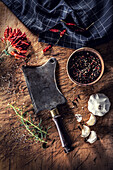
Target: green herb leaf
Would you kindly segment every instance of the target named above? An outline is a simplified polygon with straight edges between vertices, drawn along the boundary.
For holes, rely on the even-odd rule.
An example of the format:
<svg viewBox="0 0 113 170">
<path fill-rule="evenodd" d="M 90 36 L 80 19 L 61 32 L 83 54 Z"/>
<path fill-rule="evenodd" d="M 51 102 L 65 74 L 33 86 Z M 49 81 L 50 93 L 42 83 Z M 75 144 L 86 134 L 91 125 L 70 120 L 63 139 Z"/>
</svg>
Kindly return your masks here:
<svg viewBox="0 0 113 170">
<path fill-rule="evenodd" d="M 31 136 L 30 139 L 31 137 L 37 140 L 38 141 L 45 143 L 48 143 L 44 140 L 42 139 L 46 138 L 47 132 L 47 131 L 50 127 L 46 130 L 46 129 L 43 128 L 43 126 L 41 126 L 42 120 L 41 118 L 40 121 L 37 127 L 36 125 L 35 125 L 31 116 L 30 114 L 29 116 L 27 111 L 23 113 L 23 110 L 18 108 L 19 107 L 14 107 L 13 105 L 9 104 L 10 107 L 14 110 L 16 114 L 21 120 L 22 124 L 19 125 L 21 126 L 25 125 L 24 126 Z M 24 117 L 27 116 L 28 116 L 28 119 Z"/>
</svg>

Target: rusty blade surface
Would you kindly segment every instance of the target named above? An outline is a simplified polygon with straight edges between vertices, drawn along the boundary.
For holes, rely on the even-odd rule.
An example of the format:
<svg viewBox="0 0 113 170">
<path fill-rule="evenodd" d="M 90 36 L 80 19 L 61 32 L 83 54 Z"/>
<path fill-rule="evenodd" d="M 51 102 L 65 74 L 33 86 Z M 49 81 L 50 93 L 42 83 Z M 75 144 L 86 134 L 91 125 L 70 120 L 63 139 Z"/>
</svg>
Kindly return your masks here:
<svg viewBox="0 0 113 170">
<path fill-rule="evenodd" d="M 59 90 L 56 83 L 55 72 L 56 68 L 56 64 L 57 62 L 55 58 L 50 58 L 47 63 L 46 63 L 43 65 L 38 67 L 36 66 L 23 66 L 22 69 L 24 73 L 25 78 L 30 96 L 34 107 L 35 112 L 38 113 L 39 111 L 46 110 L 44 109 L 50 110 L 57 107 L 58 105 L 63 104 L 67 101 L 66 100 L 62 93 Z"/>
</svg>

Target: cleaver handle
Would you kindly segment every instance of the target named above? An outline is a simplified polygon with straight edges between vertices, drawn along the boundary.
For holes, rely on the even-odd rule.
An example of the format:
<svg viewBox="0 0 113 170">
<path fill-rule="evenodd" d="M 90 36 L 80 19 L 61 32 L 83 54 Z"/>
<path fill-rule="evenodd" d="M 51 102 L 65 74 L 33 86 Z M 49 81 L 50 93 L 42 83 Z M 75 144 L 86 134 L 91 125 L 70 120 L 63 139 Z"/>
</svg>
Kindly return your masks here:
<svg viewBox="0 0 113 170">
<path fill-rule="evenodd" d="M 67 137 L 65 129 L 64 129 L 62 120 L 61 116 L 58 111 L 56 107 L 55 109 L 54 109 L 50 111 L 54 122 L 57 128 L 61 142 L 62 146 L 64 149 L 65 153 L 67 153 L 71 151 L 72 150 L 70 145 L 68 141 L 68 137 Z"/>
</svg>

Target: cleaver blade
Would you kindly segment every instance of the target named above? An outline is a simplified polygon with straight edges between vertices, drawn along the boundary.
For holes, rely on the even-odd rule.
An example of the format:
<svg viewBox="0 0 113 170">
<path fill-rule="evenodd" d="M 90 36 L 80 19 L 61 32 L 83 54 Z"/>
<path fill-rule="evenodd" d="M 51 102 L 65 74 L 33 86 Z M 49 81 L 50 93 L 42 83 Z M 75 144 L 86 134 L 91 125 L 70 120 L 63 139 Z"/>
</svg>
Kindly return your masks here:
<svg viewBox="0 0 113 170">
<path fill-rule="evenodd" d="M 66 100 L 62 93 L 59 90 L 57 86 L 56 81 L 55 75 L 56 67 L 57 62 L 55 58 L 50 58 L 47 63 L 46 63 L 43 65 L 38 67 L 36 66 L 22 66 L 22 71 L 23 69 L 25 79 L 27 84 L 28 90 L 33 104 L 35 112 L 37 113 L 40 111 L 47 109 L 47 110 L 51 110 L 61 104 L 65 104 L 66 102 Z"/>
</svg>

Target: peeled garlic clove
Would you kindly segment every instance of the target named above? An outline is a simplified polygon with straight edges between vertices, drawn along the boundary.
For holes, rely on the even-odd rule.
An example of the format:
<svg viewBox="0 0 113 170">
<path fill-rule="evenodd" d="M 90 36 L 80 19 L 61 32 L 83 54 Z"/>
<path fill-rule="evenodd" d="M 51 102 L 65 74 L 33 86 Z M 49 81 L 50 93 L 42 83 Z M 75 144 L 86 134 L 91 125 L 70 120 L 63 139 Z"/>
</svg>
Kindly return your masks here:
<svg viewBox="0 0 113 170">
<path fill-rule="evenodd" d="M 81 122 L 82 120 L 82 115 L 80 114 L 75 114 L 75 116 L 78 122 Z"/>
<path fill-rule="evenodd" d="M 88 121 L 86 122 L 88 126 L 93 126 L 96 122 L 96 118 L 92 113 Z"/>
<path fill-rule="evenodd" d="M 82 133 L 81 137 L 84 137 L 85 138 L 89 136 L 90 132 L 90 128 L 88 126 L 84 125 L 83 126 Z"/>
<path fill-rule="evenodd" d="M 91 131 L 91 133 L 87 141 L 88 142 L 92 144 L 93 143 L 97 140 L 97 135 L 95 131 Z"/>
</svg>

